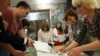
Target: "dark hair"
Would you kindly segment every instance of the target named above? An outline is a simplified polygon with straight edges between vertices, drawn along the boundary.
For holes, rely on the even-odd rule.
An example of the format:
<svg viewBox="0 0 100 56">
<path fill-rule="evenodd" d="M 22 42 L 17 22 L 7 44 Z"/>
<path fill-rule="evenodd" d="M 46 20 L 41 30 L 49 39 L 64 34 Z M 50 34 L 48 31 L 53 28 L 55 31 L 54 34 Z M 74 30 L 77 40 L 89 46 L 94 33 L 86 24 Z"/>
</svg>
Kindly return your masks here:
<svg viewBox="0 0 100 56">
<path fill-rule="evenodd" d="M 29 26 L 30 24 L 28 20 L 27 19 L 23 19 L 21 20 L 23 27 L 25 26 Z"/>
<path fill-rule="evenodd" d="M 30 5 L 26 2 L 24 1 L 20 1 L 16 6 L 17 8 L 21 6 L 25 7 L 23 8 L 27 8 L 31 9 Z"/>
<path fill-rule="evenodd" d="M 57 22 L 56 25 L 56 29 L 60 31 L 61 32 L 63 32 L 62 25 L 62 23 L 61 22 Z M 57 26 L 57 24 L 60 24 L 61 25 L 59 29 Z"/>
<path fill-rule="evenodd" d="M 74 16 L 76 21 L 77 19 L 78 21 L 78 16 L 75 10 L 73 9 L 68 9 L 63 19 L 63 20 L 68 21 L 68 17 L 70 16 Z"/>
</svg>

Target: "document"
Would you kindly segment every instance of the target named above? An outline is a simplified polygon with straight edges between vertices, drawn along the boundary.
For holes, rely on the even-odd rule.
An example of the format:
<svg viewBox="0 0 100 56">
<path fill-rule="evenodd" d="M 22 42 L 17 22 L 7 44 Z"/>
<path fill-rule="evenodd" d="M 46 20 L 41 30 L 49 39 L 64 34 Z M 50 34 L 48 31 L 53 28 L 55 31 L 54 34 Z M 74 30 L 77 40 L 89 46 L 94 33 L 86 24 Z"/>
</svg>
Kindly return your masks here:
<svg viewBox="0 0 100 56">
<path fill-rule="evenodd" d="M 39 51 L 50 53 L 52 49 L 51 48 L 48 44 L 48 43 L 43 42 L 39 41 L 35 41 L 35 43 L 33 43 L 33 44 L 38 52 Z"/>
<path fill-rule="evenodd" d="M 56 53 L 47 53 L 39 52 L 38 50 L 37 55 L 38 56 L 67 56 L 67 53 L 60 54 Z"/>
</svg>

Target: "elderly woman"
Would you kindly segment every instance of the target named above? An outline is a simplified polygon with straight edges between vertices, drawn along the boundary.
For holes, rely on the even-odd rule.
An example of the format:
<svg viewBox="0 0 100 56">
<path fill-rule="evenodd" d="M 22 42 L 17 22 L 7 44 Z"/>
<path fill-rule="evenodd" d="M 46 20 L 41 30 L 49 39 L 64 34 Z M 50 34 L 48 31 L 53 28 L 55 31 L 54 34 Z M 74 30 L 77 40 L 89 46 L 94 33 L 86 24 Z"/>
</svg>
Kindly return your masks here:
<svg viewBox="0 0 100 56">
<path fill-rule="evenodd" d="M 86 51 L 100 50 L 100 30 L 99 32 L 100 28 L 100 18 L 99 20 L 100 16 L 100 10 L 98 9 L 97 8 L 97 4 L 96 0 L 91 0 L 93 1 L 89 0 L 72 0 L 73 7 L 74 5 L 82 16 L 85 16 L 85 18 L 83 26 L 81 30 L 80 31 L 79 35 L 77 39 L 72 41 L 72 44 L 71 42 L 70 47 L 74 47 L 74 48 L 69 51 L 68 55 L 71 56 L 79 56 L 81 52 Z M 84 45 L 81 46 L 75 47 L 76 45 L 80 44 L 82 39 L 83 39 L 85 35 L 87 32 L 93 37 L 95 37 L 99 40 L 97 40 L 88 44 Z"/>
</svg>

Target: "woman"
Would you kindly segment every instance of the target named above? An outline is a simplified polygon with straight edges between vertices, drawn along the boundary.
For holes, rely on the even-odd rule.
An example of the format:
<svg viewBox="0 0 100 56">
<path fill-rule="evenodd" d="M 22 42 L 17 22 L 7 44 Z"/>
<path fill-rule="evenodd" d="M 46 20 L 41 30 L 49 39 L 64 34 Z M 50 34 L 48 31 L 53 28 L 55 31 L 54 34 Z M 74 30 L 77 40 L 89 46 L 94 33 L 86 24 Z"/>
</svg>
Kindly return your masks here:
<svg viewBox="0 0 100 56">
<path fill-rule="evenodd" d="M 75 10 L 71 9 L 69 9 L 65 15 L 64 19 L 66 23 L 70 24 L 72 29 L 73 35 L 74 40 L 77 39 L 78 36 L 81 29 L 83 25 L 83 19 L 82 21 L 83 18 L 78 19 L 78 16 Z M 66 52 L 70 50 L 75 47 L 75 45 L 78 46 L 79 46 L 90 43 L 92 41 L 92 37 L 87 33 L 82 39 L 80 43 L 78 43 L 78 45 L 75 44 L 74 46 L 70 46 L 71 43 L 73 43 L 73 41 L 67 46 L 65 47 L 67 48 L 65 48 L 60 51 L 65 52 L 66 50 Z M 83 52 L 89 56 L 93 56 L 94 51 L 93 53 L 93 51 L 89 51 L 87 52 Z"/>
<path fill-rule="evenodd" d="M 47 42 L 45 43 L 50 43 L 51 42 L 53 38 L 52 29 L 50 29 L 49 23 L 47 21 L 43 21 L 41 25 L 41 28 L 38 32 L 38 41 Z"/>
<path fill-rule="evenodd" d="M 84 19 L 84 24 L 82 28 L 82 30 L 80 30 L 79 37 L 74 41 L 73 42 L 70 46 L 74 46 L 79 44 L 83 38 L 84 36 L 87 32 L 92 36 L 97 38 L 99 39 L 91 43 L 77 47 L 74 48 L 69 51 L 68 55 L 71 56 L 79 56 L 81 52 L 85 51 L 100 50 L 100 30 L 99 32 L 100 26 L 100 18 L 99 20 L 100 16 L 100 10 L 99 9 L 95 9 L 97 8 L 97 4 L 96 0 L 91 0 L 93 1 L 89 0 L 72 0 L 73 7 L 74 6 L 75 6 L 79 12 L 79 14 L 80 12 L 82 16 L 86 16 L 85 15 L 87 16 L 85 20 Z"/>
<path fill-rule="evenodd" d="M 53 44 L 57 46 L 58 45 L 62 45 L 64 40 L 65 40 L 65 38 L 62 27 L 62 23 L 61 22 L 57 22 L 56 26 L 53 30 L 54 38 L 54 43 L 56 44 Z"/>
</svg>

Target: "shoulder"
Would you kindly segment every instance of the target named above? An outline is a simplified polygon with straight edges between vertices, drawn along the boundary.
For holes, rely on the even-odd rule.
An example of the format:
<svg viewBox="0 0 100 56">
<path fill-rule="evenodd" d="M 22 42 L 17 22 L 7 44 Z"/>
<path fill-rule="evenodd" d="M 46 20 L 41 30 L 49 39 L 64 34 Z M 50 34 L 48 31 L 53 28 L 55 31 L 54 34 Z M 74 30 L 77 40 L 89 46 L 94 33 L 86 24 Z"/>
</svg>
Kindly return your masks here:
<svg viewBox="0 0 100 56">
<path fill-rule="evenodd" d="M 100 16 L 100 9 L 95 9 L 95 14 L 96 16 Z"/>
<path fill-rule="evenodd" d="M 95 11 L 95 15 L 96 21 L 100 21 L 100 9 L 96 9 Z"/>
<path fill-rule="evenodd" d="M 96 14 L 97 13 L 100 13 L 100 9 L 95 9 Z"/>
<path fill-rule="evenodd" d="M 78 22 L 78 25 L 81 27 L 83 25 L 85 18 L 80 18 Z"/>
<path fill-rule="evenodd" d="M 50 31 L 53 31 L 52 27 L 51 29 L 50 27 Z"/>
<path fill-rule="evenodd" d="M 7 12 L 8 16 L 13 10 L 12 8 L 7 8 L 3 10 L 2 13 L 2 14 L 6 14 Z M 8 15 L 8 13 L 9 13 L 9 14 Z"/>
<path fill-rule="evenodd" d="M 13 19 L 13 12 L 12 8 L 8 8 L 2 11 L 2 18 L 7 21 L 9 21 L 12 17 Z"/>
<path fill-rule="evenodd" d="M 38 32 L 42 32 L 42 29 L 39 29 Z"/>
<path fill-rule="evenodd" d="M 53 31 L 58 30 L 55 28 L 53 28 Z"/>
</svg>

